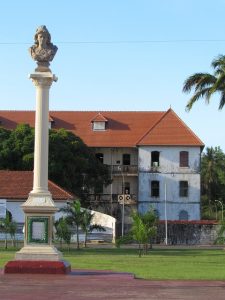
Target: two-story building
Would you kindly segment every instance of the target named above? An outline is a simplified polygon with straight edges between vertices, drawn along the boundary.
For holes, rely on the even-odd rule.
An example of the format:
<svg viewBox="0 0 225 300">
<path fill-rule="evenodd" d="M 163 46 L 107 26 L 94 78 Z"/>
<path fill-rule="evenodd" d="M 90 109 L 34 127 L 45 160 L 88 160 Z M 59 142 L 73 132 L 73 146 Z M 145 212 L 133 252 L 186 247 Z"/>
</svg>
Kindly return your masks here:
<svg viewBox="0 0 225 300">
<path fill-rule="evenodd" d="M 137 208 L 142 212 L 152 207 L 157 213 L 161 220 L 200 220 L 200 158 L 204 144 L 176 114 L 173 110 L 169 110 L 161 112 L 142 111 L 100 111 L 51 111 L 49 117 L 49 127 L 53 129 L 65 128 L 81 138 L 86 144 L 94 150 L 98 159 L 103 163 L 109 165 L 112 179 L 112 184 L 95 193 L 93 192 L 90 196 L 93 208 L 112 215 L 122 220 L 125 215 L 125 223 L 129 223 L 129 216 L 132 209 Z M 0 126 L 10 129 L 15 128 L 18 123 L 26 123 L 34 127 L 35 113 L 31 111 L 0 111 Z"/>
</svg>

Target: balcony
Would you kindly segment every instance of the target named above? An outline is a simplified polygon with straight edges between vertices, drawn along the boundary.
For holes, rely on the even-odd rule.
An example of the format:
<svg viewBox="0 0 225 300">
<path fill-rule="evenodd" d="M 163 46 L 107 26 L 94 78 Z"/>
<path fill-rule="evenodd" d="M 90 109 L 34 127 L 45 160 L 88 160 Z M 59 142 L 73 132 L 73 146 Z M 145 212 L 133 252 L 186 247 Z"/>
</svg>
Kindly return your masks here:
<svg viewBox="0 0 225 300">
<path fill-rule="evenodd" d="M 126 175 L 132 175 L 137 176 L 138 174 L 138 166 L 136 165 L 113 165 L 111 166 L 112 170 L 112 174 L 115 175 L 120 175 L 121 177 L 121 174 Z"/>
<path fill-rule="evenodd" d="M 89 197 L 90 203 L 103 203 L 101 204 L 119 203 L 119 196 L 121 196 L 121 194 L 89 194 L 88 199 Z M 137 203 L 136 194 L 130 194 L 129 197 L 131 201 L 129 201 L 133 204 L 135 204 Z M 129 202 L 128 200 L 127 202 Z"/>
</svg>

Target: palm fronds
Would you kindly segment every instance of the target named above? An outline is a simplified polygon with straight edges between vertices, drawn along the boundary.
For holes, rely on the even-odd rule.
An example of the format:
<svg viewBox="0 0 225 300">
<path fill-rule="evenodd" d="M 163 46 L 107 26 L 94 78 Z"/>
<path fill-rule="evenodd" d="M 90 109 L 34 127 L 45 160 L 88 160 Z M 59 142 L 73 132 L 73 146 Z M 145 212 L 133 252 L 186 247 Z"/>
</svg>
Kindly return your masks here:
<svg viewBox="0 0 225 300">
<path fill-rule="evenodd" d="M 194 103 L 201 98 L 205 98 L 206 105 L 210 100 L 211 96 L 218 92 L 221 94 L 219 105 L 219 109 L 221 110 L 225 103 L 225 55 L 220 55 L 215 59 L 213 60 L 211 65 L 215 69 L 214 74 L 204 73 L 196 73 L 187 78 L 184 83 L 183 88 L 183 92 L 190 93 L 193 88 L 195 92 L 188 102 L 186 106 L 186 111 L 190 111 Z"/>
</svg>

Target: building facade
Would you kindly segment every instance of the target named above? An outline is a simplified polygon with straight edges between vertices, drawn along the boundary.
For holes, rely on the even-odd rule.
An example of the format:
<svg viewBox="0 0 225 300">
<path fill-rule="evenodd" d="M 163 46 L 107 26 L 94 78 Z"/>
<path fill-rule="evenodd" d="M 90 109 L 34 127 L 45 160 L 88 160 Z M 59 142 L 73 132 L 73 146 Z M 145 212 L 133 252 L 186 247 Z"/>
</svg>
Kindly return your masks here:
<svg viewBox="0 0 225 300">
<path fill-rule="evenodd" d="M 112 112 L 104 111 L 100 112 L 94 111 L 83 112 L 79 111 L 59 111 L 50 112 L 49 119 L 49 127 L 53 129 L 65 128 L 81 138 L 94 151 L 97 158 L 103 163 L 109 166 L 113 183 L 96 193 L 90 191 L 89 196 L 93 209 L 109 214 L 117 218 L 118 224 L 122 222 L 125 226 L 130 223 L 130 214 L 133 208 L 143 212 L 150 208 L 154 209 L 161 220 L 200 220 L 200 158 L 204 144 L 176 114 L 173 109 L 162 112 Z M 35 112 L 27 111 L 0 111 L 0 125 L 9 129 L 14 129 L 18 123 L 26 123 L 34 127 Z"/>
</svg>

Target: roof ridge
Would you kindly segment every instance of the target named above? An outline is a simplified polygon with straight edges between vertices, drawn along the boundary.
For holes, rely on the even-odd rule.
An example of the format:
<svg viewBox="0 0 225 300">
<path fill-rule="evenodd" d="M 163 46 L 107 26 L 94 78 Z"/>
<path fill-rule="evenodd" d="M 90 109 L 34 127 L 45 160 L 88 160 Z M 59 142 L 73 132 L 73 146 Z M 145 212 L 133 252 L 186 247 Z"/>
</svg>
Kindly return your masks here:
<svg viewBox="0 0 225 300">
<path fill-rule="evenodd" d="M 171 109 L 173 113 L 180 121 L 184 126 L 185 124 L 185 126 L 191 134 L 193 134 L 202 145 L 203 147 L 204 144 L 201 139 L 197 136 L 189 126 L 176 114 L 176 112 Z"/>
<path fill-rule="evenodd" d="M 102 113 L 106 112 L 106 113 L 110 112 L 114 113 L 161 113 L 165 111 L 149 110 L 114 110 L 49 110 L 49 113 L 60 112 L 64 113 L 85 112 L 89 112 L 98 113 L 98 112 Z M 2 112 L 35 112 L 35 109 L 31 110 L 0 110 L 0 114 Z"/>
<path fill-rule="evenodd" d="M 156 127 L 156 124 L 157 126 L 169 111 L 170 110 L 172 109 L 170 108 L 165 112 L 164 113 L 161 117 L 162 118 L 158 118 L 160 119 L 156 121 L 154 125 L 153 123 L 153 126 L 139 139 L 136 144 L 137 145 L 141 142 L 142 138 L 143 140 L 146 135 L 147 137 L 147 133 L 148 135 L 151 131 L 152 130 Z"/>
</svg>

